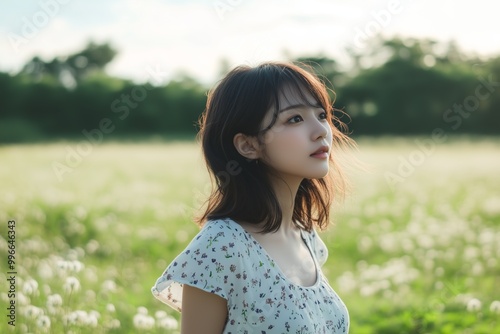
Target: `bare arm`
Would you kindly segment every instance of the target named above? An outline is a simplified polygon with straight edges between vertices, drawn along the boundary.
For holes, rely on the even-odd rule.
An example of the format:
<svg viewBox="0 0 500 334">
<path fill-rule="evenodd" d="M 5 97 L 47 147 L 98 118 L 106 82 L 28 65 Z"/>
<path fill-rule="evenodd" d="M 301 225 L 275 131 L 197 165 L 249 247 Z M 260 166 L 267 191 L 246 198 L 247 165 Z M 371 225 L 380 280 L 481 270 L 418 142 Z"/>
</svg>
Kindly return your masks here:
<svg viewBox="0 0 500 334">
<path fill-rule="evenodd" d="M 208 334 L 221 334 L 224 328 L 227 316 L 227 301 L 219 296 L 185 284 L 183 287 L 182 302 L 181 325 L 181 334 L 197 334 L 201 333 Z"/>
</svg>

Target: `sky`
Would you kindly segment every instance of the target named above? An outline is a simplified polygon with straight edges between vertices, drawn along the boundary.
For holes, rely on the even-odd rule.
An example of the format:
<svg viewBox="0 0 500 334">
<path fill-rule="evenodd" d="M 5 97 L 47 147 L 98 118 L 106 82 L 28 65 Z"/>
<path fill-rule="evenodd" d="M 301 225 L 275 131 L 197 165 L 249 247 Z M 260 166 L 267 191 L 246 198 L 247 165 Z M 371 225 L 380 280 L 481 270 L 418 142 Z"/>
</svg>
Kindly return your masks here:
<svg viewBox="0 0 500 334">
<path fill-rule="evenodd" d="M 287 60 L 295 57 L 324 55 L 335 59 L 346 66 L 350 63 L 345 49 L 349 47 L 360 52 L 366 51 L 368 39 L 378 34 L 388 37 L 430 38 L 444 42 L 454 40 L 462 50 L 487 57 L 500 54 L 500 36 L 496 27 L 500 5 L 492 0 L 309 0 L 124 0 L 88 1 L 68 0 L 7 0 L 2 2 L 0 14 L 0 71 L 15 74 L 33 56 L 38 55 L 47 60 L 79 51 L 91 40 L 97 42 L 109 42 L 119 53 L 106 70 L 108 74 L 138 82 L 164 83 L 181 73 L 185 73 L 204 83 L 211 83 L 220 79 L 222 58 L 231 67 L 241 64 L 255 65 L 267 60 Z"/>
</svg>

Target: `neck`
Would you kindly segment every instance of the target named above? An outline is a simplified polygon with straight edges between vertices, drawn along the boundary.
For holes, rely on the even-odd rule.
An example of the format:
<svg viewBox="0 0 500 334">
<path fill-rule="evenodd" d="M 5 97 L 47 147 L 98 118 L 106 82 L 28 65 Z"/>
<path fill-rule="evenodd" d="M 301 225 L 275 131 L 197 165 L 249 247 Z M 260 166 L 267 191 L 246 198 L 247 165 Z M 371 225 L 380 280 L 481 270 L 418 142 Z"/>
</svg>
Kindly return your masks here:
<svg viewBox="0 0 500 334">
<path fill-rule="evenodd" d="M 282 217 L 281 226 L 279 231 L 286 232 L 295 229 L 292 218 L 293 218 L 293 210 L 294 208 L 296 195 L 301 182 L 302 178 L 293 177 L 275 176 L 271 176 L 271 184 L 275 193 L 281 209 L 282 213 Z"/>
</svg>

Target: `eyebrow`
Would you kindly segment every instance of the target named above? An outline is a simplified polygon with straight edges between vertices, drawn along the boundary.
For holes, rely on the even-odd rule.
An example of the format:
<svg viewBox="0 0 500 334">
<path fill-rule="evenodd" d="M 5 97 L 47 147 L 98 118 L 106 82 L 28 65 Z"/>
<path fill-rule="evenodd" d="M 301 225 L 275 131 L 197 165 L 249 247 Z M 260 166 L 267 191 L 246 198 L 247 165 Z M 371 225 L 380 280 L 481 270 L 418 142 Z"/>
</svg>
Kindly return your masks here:
<svg viewBox="0 0 500 334">
<path fill-rule="evenodd" d="M 280 110 L 279 111 L 278 113 L 280 113 L 293 109 L 295 109 L 307 107 L 319 108 L 323 108 L 323 107 L 320 103 L 317 103 L 313 104 L 297 104 L 291 105 Z"/>
</svg>

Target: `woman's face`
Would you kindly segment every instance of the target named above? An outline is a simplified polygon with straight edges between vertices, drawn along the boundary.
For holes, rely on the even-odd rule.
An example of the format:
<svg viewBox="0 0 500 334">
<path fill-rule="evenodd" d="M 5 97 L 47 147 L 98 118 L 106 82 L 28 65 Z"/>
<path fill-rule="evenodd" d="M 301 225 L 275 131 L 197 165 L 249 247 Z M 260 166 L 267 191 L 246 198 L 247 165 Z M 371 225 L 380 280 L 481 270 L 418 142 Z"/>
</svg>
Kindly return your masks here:
<svg viewBox="0 0 500 334">
<path fill-rule="evenodd" d="M 332 130 L 328 121 L 326 112 L 311 94 L 305 90 L 300 94 L 289 86 L 285 86 L 279 100 L 280 109 L 275 124 L 265 132 L 263 139 L 264 145 L 262 160 L 276 172 L 283 177 L 296 177 L 302 179 L 322 178 L 328 173 L 330 152 L 332 144 Z M 267 112 L 262 124 L 264 128 L 273 121 L 274 107 Z"/>
</svg>

